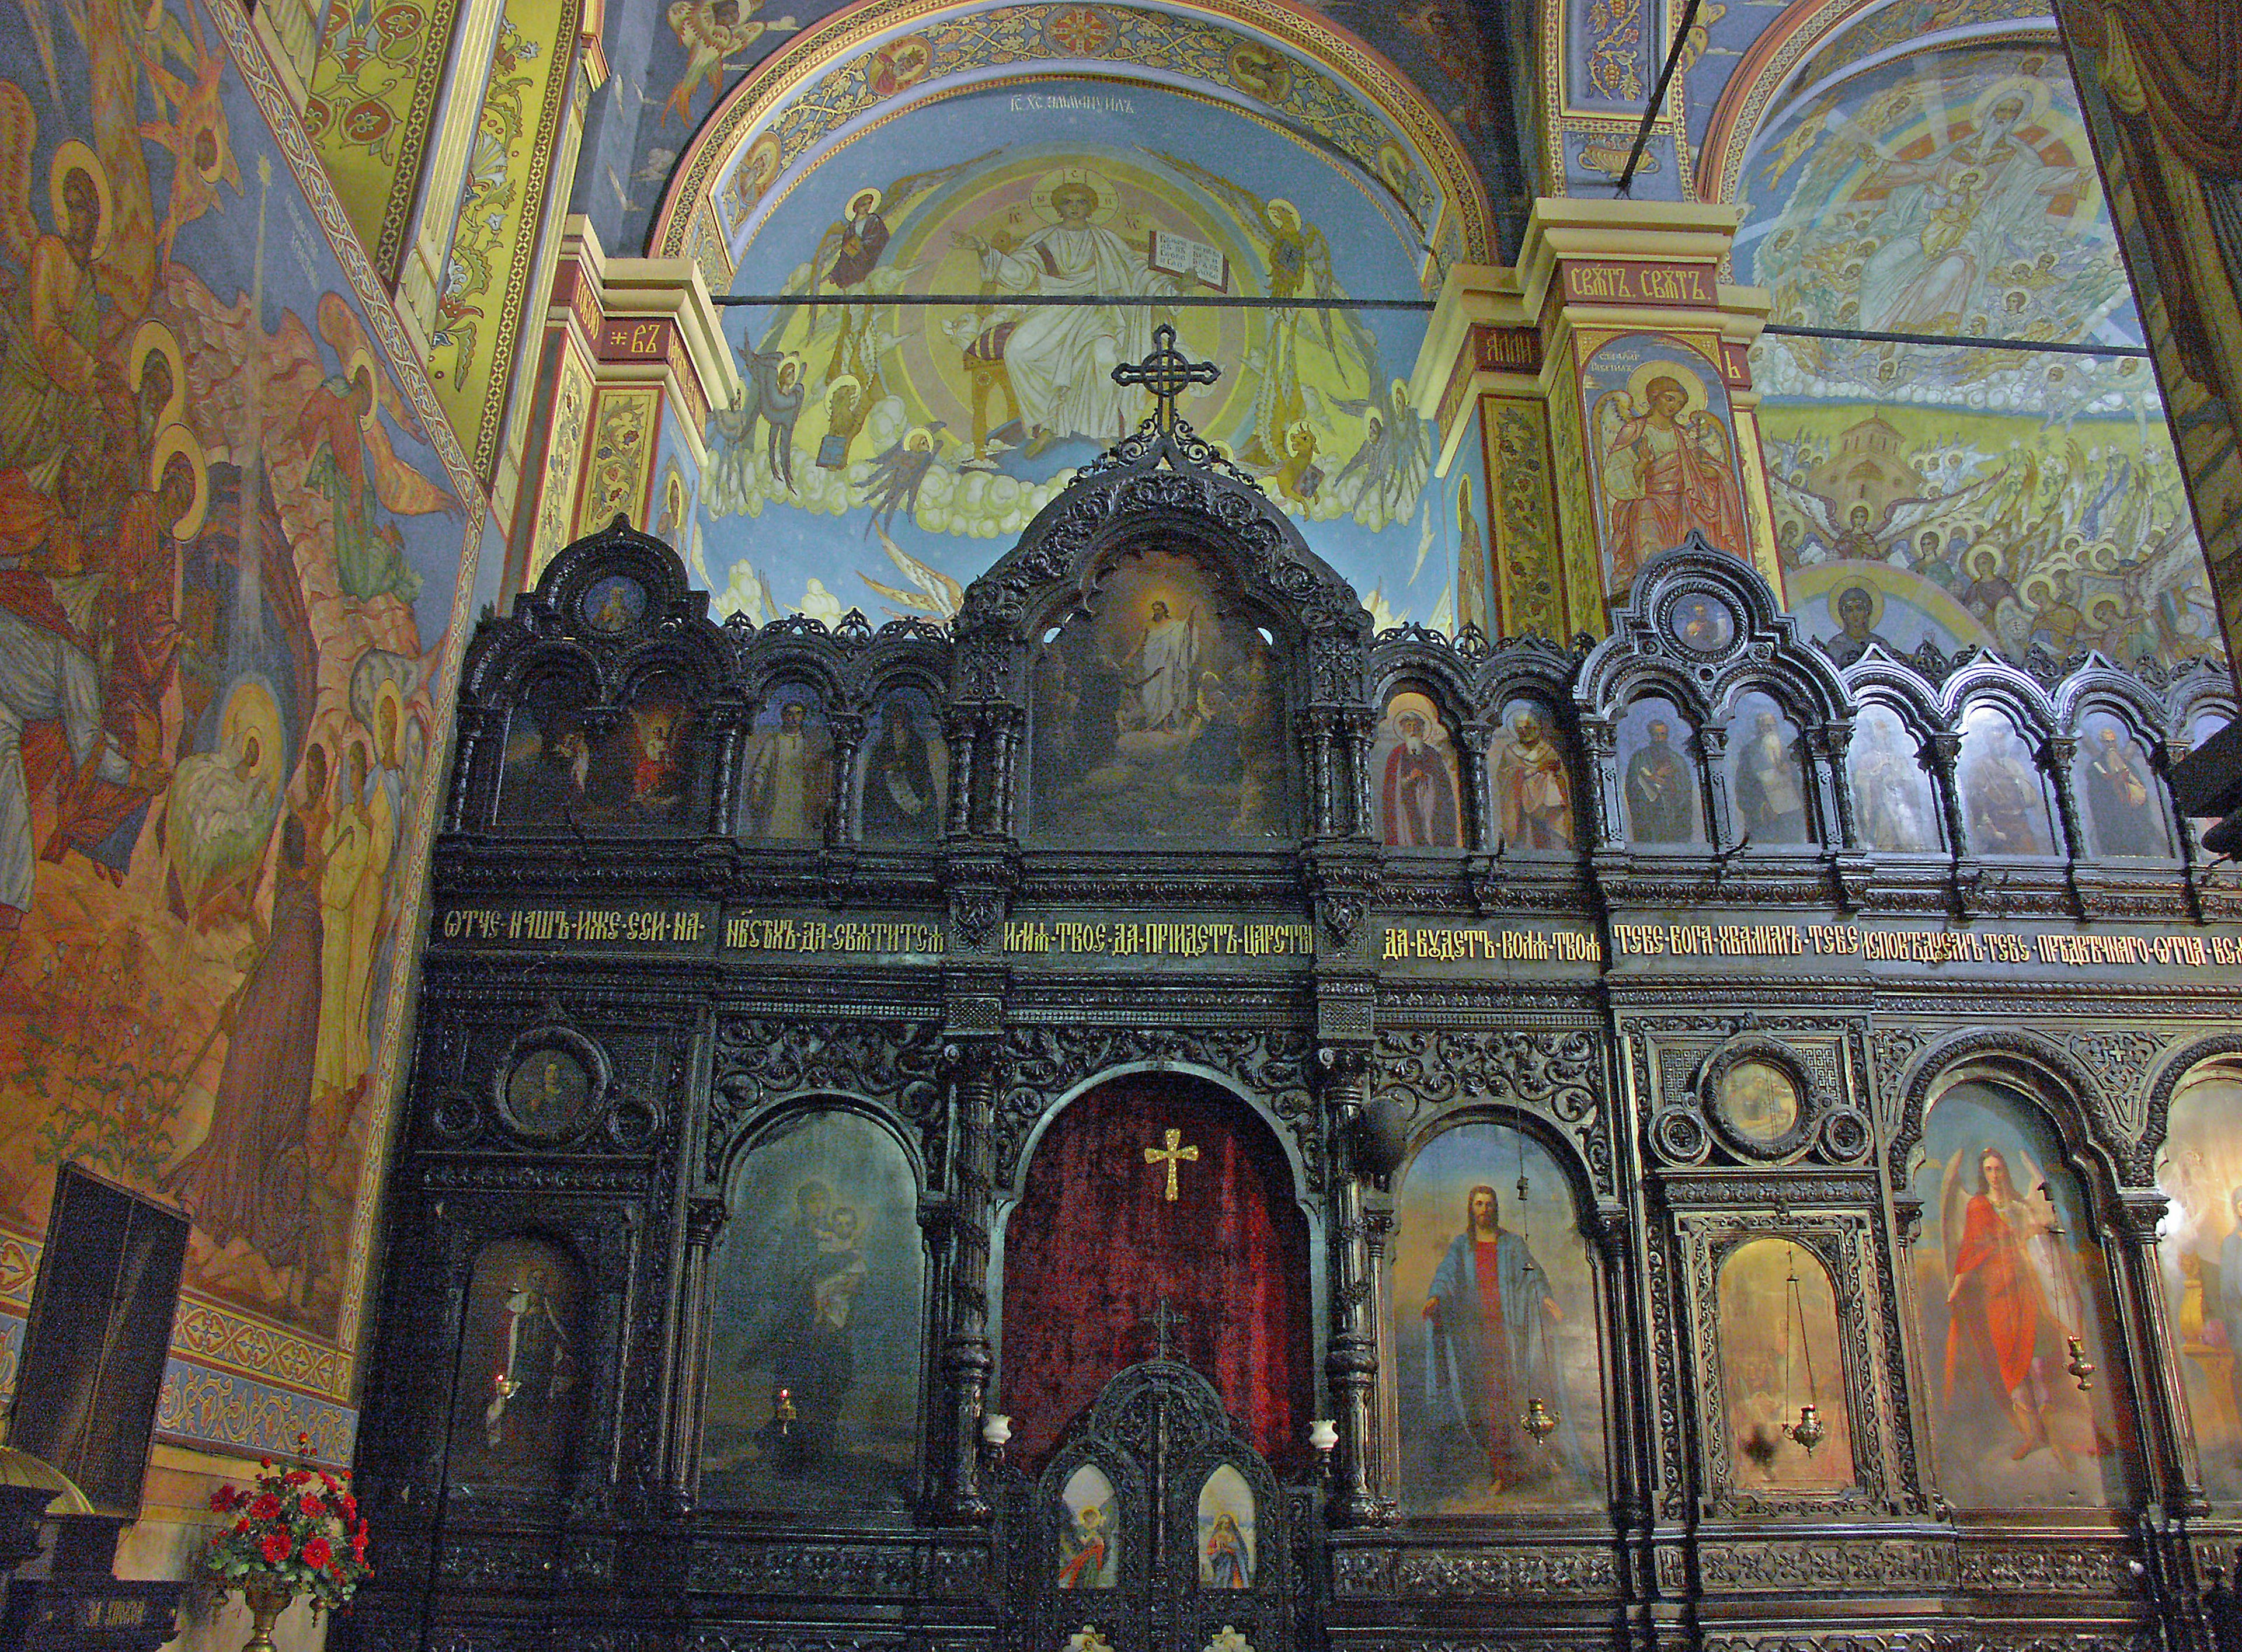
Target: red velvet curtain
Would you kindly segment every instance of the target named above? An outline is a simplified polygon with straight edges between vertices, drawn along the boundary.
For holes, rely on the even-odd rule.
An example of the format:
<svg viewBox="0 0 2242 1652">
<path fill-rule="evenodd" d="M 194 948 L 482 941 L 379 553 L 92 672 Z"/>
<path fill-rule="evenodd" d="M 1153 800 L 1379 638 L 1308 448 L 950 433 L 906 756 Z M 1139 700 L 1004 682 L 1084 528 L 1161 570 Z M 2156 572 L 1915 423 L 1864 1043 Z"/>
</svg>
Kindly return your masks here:
<svg viewBox="0 0 2242 1652">
<path fill-rule="evenodd" d="M 1164 1296 L 1180 1318 L 1170 1352 L 1211 1380 L 1257 1448 L 1282 1474 L 1303 1461 L 1301 1438 L 1312 1411 L 1312 1349 L 1306 1226 L 1283 1153 L 1264 1123 L 1244 1105 L 1200 1079 L 1166 1074 L 1120 1078 L 1072 1102 L 1044 1134 L 1030 1168 L 1024 1198 L 1009 1219 L 1004 1257 L 1001 1407 L 1013 1419 L 1015 1451 L 1032 1471 L 1111 1374 L 1155 1353 L 1157 1333 L 1150 1321 Z M 1146 1148 L 1164 1149 L 1169 1131 L 1198 1155 L 1177 1165 L 1175 1200 L 1168 1201 L 1166 1163 L 1147 1163 Z"/>
</svg>

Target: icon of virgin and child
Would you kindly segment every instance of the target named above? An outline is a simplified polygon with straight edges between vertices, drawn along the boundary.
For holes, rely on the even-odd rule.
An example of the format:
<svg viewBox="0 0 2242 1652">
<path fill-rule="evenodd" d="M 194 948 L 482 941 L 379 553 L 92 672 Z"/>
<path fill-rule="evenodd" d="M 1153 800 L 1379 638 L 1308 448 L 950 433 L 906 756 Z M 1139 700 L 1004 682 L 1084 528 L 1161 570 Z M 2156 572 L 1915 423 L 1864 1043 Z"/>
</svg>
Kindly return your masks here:
<svg viewBox="0 0 2242 1652">
<path fill-rule="evenodd" d="M 1037 834 L 1044 836 L 1196 836 L 1217 838 L 1272 836 L 1283 818 L 1286 782 L 1279 741 L 1279 696 L 1267 638 L 1221 603 L 1198 569 L 1178 556 L 1151 552 L 1115 571 L 1101 609 L 1070 621 L 1038 663 L 1035 711 Z"/>
</svg>

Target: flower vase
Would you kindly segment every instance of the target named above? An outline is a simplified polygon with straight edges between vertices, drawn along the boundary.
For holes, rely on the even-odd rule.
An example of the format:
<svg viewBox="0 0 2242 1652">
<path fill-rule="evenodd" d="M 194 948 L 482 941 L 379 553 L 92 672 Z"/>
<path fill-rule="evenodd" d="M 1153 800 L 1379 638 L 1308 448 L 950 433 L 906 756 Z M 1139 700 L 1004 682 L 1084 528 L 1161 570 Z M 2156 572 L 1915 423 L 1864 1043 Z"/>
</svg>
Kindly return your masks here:
<svg viewBox="0 0 2242 1652">
<path fill-rule="evenodd" d="M 241 1652 L 275 1652 L 271 1630 L 275 1619 L 295 1598 L 291 1591 L 265 1585 L 248 1585 L 243 1588 L 243 1601 L 252 1615 L 252 1633 Z"/>
</svg>

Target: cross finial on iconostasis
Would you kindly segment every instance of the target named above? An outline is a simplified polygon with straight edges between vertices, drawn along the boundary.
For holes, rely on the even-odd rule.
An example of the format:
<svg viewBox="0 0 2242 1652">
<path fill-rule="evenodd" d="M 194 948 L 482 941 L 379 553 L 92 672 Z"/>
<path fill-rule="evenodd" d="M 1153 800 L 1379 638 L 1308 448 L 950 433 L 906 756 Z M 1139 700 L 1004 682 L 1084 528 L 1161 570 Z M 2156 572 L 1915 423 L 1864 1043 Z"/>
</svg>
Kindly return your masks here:
<svg viewBox="0 0 2242 1652">
<path fill-rule="evenodd" d="M 1220 369 L 1211 361 L 1191 363 L 1175 346 L 1177 334 L 1172 326 L 1164 323 L 1154 329 L 1152 350 L 1139 362 L 1116 365 L 1110 376 L 1119 385 L 1146 388 L 1155 398 L 1154 422 L 1163 433 L 1171 433 L 1176 424 L 1175 399 L 1191 385 L 1212 385 L 1219 378 Z"/>
<path fill-rule="evenodd" d="M 1156 1329 L 1156 1356 L 1164 1361 L 1172 1358 L 1171 1344 L 1173 1333 L 1185 1323 L 1185 1316 L 1174 1309 L 1164 1294 L 1159 1299 L 1155 1313 L 1139 1322 L 1140 1326 L 1150 1325 Z"/>
</svg>

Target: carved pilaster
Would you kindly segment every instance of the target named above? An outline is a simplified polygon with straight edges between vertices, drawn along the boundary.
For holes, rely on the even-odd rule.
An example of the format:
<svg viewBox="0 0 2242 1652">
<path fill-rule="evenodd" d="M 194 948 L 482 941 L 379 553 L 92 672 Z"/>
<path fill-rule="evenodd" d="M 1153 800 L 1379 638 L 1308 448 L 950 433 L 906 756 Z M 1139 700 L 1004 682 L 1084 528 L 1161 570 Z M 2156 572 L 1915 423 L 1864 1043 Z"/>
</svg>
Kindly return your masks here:
<svg viewBox="0 0 2242 1652">
<path fill-rule="evenodd" d="M 1724 761 L 1728 731 L 1724 726 L 1708 723 L 1698 731 L 1695 742 L 1702 758 L 1703 783 L 1708 787 L 1708 839 L 1717 848 L 1731 848 L 1741 842 L 1745 832 L 1735 819 Z"/>
<path fill-rule="evenodd" d="M 1485 757 L 1494 730 L 1482 722 L 1467 722 L 1459 732 L 1459 749 L 1462 772 L 1460 777 L 1464 792 L 1464 841 L 1467 845 L 1490 850 L 1500 833 L 1499 821 L 1489 818 L 1488 802 L 1490 792 Z"/>
<path fill-rule="evenodd" d="M 1328 1517 L 1336 1528 L 1377 1524 L 1383 1512 L 1369 1487 L 1373 1403 L 1378 1366 L 1368 1236 L 1353 1147 L 1369 1089 L 1371 1067 L 1366 1046 L 1351 1044 L 1320 1048 L 1317 1058 L 1331 1153 L 1329 1250 L 1332 1328 L 1326 1363 L 1326 1384 L 1333 1402 L 1338 1435 Z"/>
<path fill-rule="evenodd" d="M 1924 755 L 1934 779 L 1949 840 L 1957 860 L 1969 856 L 1970 847 L 1957 779 L 1957 768 L 1962 741 L 1958 733 L 1943 730 L 1930 735 Z"/>
<path fill-rule="evenodd" d="M 2195 1515 L 2209 1513 L 2183 1382 L 2183 1361 L 2165 1296 L 2159 1253 L 2159 1227 L 2170 1203 L 2162 1192 L 2127 1190 L 2110 1226 L 2115 1243 L 2108 1248 L 2125 1346 L 2133 1355 L 2125 1362 L 2152 1495 L 2168 1515 Z"/>
<path fill-rule="evenodd" d="M 676 1314 L 673 1322 L 673 1367 L 675 1374 L 668 1437 L 668 1464 L 665 1484 L 674 1507 L 690 1508 L 697 1489 L 699 1444 L 702 1437 L 713 1305 L 710 1300 L 711 1257 L 730 1213 L 722 1197 L 705 1196 L 687 1200 Z"/>
<path fill-rule="evenodd" d="M 1002 1058 L 995 1042 L 977 1040 L 945 1047 L 953 1102 L 948 1281 L 950 1327 L 943 1348 L 943 1368 L 950 1399 L 942 1471 L 943 1514 L 953 1521 L 977 1525 L 990 1519 L 991 1508 L 980 1482 L 982 1421 L 993 1366 L 989 1326 L 990 1206 L 991 1183 L 990 1145 Z"/>
<path fill-rule="evenodd" d="M 1584 713 L 1579 719 L 1581 735 L 1594 784 L 1594 845 L 1600 848 L 1618 845 L 1624 838 L 1620 789 L 1621 782 L 1615 761 L 1616 729 L 1614 721 L 1608 717 Z"/>
<path fill-rule="evenodd" d="M 2072 773 L 2078 742 L 2074 736 L 2057 735 L 2048 738 L 2037 759 L 2053 785 L 2063 836 L 2057 851 L 2073 858 L 2086 854 L 2083 828 L 2078 806 Z"/>
<path fill-rule="evenodd" d="M 1378 718 L 1374 712 L 1359 709 L 1340 722 L 1347 766 L 1353 781 L 1351 790 L 1353 836 L 1364 838 L 1376 837 L 1372 804 L 1369 755 L 1374 741 Z"/>
<path fill-rule="evenodd" d="M 1820 810 L 1824 843 L 1849 846 L 1856 842 L 1856 825 L 1851 792 L 1844 770 L 1846 751 L 1851 738 L 1850 725 L 1832 722 L 1816 725 L 1806 731 L 1805 745 L 1814 762 L 1823 800 Z"/>
<path fill-rule="evenodd" d="M 865 718 L 858 713 L 836 713 L 829 718 L 832 743 L 833 802 L 829 812 L 826 842 L 829 845 L 852 843 L 857 839 L 857 789 L 855 784 L 856 757 L 865 733 Z"/>
</svg>

